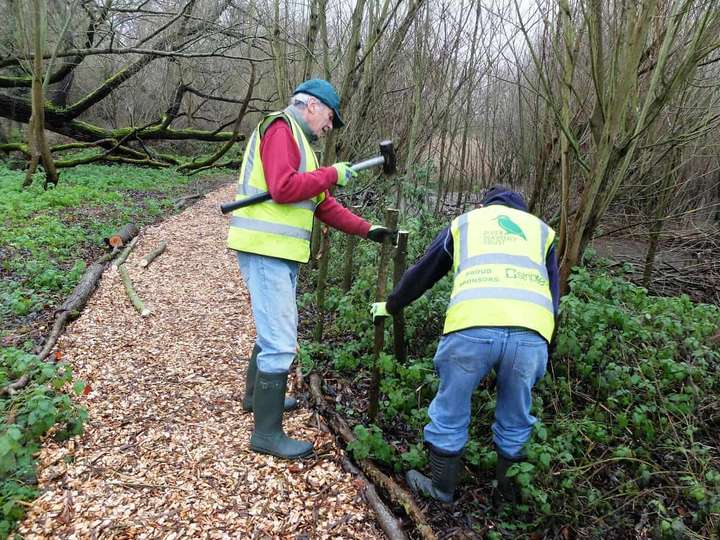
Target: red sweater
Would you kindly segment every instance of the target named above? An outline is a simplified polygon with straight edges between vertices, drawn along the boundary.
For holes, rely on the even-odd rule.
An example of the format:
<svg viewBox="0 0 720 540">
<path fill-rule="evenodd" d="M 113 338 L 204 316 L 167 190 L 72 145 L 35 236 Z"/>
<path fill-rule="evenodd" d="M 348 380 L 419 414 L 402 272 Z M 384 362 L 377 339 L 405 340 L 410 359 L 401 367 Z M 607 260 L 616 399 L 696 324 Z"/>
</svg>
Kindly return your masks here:
<svg viewBox="0 0 720 540">
<path fill-rule="evenodd" d="M 337 170 L 332 167 L 323 167 L 311 172 L 303 173 L 297 172 L 300 165 L 300 153 L 289 126 L 284 120 L 279 119 L 272 122 L 263 135 L 260 145 L 260 153 L 267 186 L 273 200 L 279 203 L 291 203 L 309 199 L 324 192 L 326 197 L 316 208 L 316 217 L 325 223 L 346 233 L 366 237 L 371 225 L 344 207 L 329 193 L 328 188 L 337 182 Z"/>
</svg>

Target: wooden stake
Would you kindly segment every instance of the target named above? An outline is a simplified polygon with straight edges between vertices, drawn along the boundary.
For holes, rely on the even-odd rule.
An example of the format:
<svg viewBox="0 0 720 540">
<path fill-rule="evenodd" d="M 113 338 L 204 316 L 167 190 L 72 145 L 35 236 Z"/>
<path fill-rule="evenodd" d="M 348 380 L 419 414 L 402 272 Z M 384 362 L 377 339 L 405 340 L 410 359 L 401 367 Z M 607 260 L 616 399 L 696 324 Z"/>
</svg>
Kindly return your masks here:
<svg viewBox="0 0 720 540">
<path fill-rule="evenodd" d="M 344 256 L 342 290 L 344 292 L 348 292 L 352 286 L 353 272 L 353 265 L 354 253 L 357 243 L 357 237 L 354 235 L 346 235 L 345 253 Z M 352 206 L 352 212 L 358 214 L 361 207 L 359 206 Z"/>
<path fill-rule="evenodd" d="M 393 326 L 394 354 L 399 363 L 404 364 L 407 359 L 407 352 L 405 342 L 405 330 L 404 309 L 392 316 Z M 402 277 L 406 269 L 406 263 L 408 234 L 407 230 L 398 232 L 398 241 L 394 259 L 393 284 L 397 285 Z"/>
<path fill-rule="evenodd" d="M 369 392 L 369 398 L 368 415 L 371 422 L 375 421 L 378 412 L 379 398 L 380 373 L 379 366 L 379 358 L 384 346 L 384 331 L 385 319 L 379 316 L 374 323 L 374 336 L 372 377 Z M 391 239 L 386 237 L 381 247 L 380 254 L 380 259 L 378 265 L 378 278 L 376 292 L 375 296 L 376 302 L 384 301 L 386 292 L 387 285 L 388 265 L 392 248 Z M 385 226 L 391 230 L 397 230 L 398 216 L 399 210 L 389 208 L 385 210 Z"/>
<path fill-rule="evenodd" d="M 319 343 L 322 339 L 324 328 L 325 304 L 325 295 L 327 278 L 330 252 L 330 231 L 327 227 L 323 227 L 321 233 L 321 250 L 318 271 L 318 278 L 316 290 L 316 303 L 317 315 L 316 324 L 313 333 L 313 337 L 314 341 Z"/>
</svg>

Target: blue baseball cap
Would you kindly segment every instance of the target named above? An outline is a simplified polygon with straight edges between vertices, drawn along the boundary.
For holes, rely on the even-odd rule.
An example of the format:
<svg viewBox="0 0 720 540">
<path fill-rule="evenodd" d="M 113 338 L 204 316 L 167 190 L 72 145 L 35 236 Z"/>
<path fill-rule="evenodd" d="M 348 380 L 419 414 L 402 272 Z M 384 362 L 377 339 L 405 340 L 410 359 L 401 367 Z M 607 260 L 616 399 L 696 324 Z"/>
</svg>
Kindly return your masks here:
<svg viewBox="0 0 720 540">
<path fill-rule="evenodd" d="M 332 109 L 334 114 L 333 119 L 333 129 L 343 128 L 344 124 L 339 111 L 340 99 L 332 85 L 328 81 L 321 79 L 310 79 L 297 86 L 292 94 L 303 93 L 313 96 L 318 99 L 327 106 Z"/>
</svg>

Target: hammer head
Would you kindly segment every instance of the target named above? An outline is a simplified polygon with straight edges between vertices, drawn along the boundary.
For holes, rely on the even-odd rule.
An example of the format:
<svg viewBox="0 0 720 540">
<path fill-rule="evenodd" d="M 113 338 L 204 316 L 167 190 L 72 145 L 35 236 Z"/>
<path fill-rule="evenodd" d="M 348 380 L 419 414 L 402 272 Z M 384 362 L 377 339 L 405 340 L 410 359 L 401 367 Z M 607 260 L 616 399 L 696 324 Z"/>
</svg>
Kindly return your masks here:
<svg viewBox="0 0 720 540">
<path fill-rule="evenodd" d="M 391 140 L 384 140 L 379 145 L 381 154 L 384 159 L 383 166 L 383 172 L 388 175 L 394 174 L 396 170 L 396 158 L 393 144 Z"/>
</svg>

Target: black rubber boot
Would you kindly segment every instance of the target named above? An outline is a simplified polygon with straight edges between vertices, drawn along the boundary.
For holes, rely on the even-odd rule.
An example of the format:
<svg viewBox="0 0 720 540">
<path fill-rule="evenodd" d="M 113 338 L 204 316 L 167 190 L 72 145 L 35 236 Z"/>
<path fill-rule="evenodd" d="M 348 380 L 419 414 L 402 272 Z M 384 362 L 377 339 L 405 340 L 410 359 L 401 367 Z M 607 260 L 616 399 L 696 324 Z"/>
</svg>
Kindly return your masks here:
<svg viewBox="0 0 720 540">
<path fill-rule="evenodd" d="M 517 505 L 520 501 L 520 492 L 518 487 L 512 477 L 508 477 L 507 473 L 510 467 L 516 463 L 524 461 L 524 458 L 512 459 L 506 458 L 497 452 L 498 457 L 496 468 L 496 476 L 497 486 L 494 495 L 494 502 L 499 511 L 506 505 Z"/>
<path fill-rule="evenodd" d="M 429 450 L 432 479 L 415 470 L 407 471 L 406 480 L 409 486 L 416 492 L 441 502 L 449 504 L 453 502 L 454 495 L 461 467 L 462 452 L 451 454 L 442 453 L 428 444 Z"/>
<path fill-rule="evenodd" d="M 250 446 L 253 451 L 286 459 L 300 459 L 313 453 L 313 444 L 307 441 L 295 440 L 287 437 L 282 428 L 283 404 L 287 383 L 288 373 L 266 373 L 258 370 L 253 402 L 254 418 L 254 430 L 250 440 Z"/>
<path fill-rule="evenodd" d="M 244 411 L 248 412 L 252 412 L 253 408 L 253 397 L 257 373 L 257 357 L 261 349 L 256 344 L 248 361 L 248 366 L 246 374 L 246 380 L 245 393 L 242 405 Z M 298 403 L 296 399 L 290 396 L 285 397 L 284 406 L 284 410 L 292 410 L 297 408 Z"/>
</svg>

